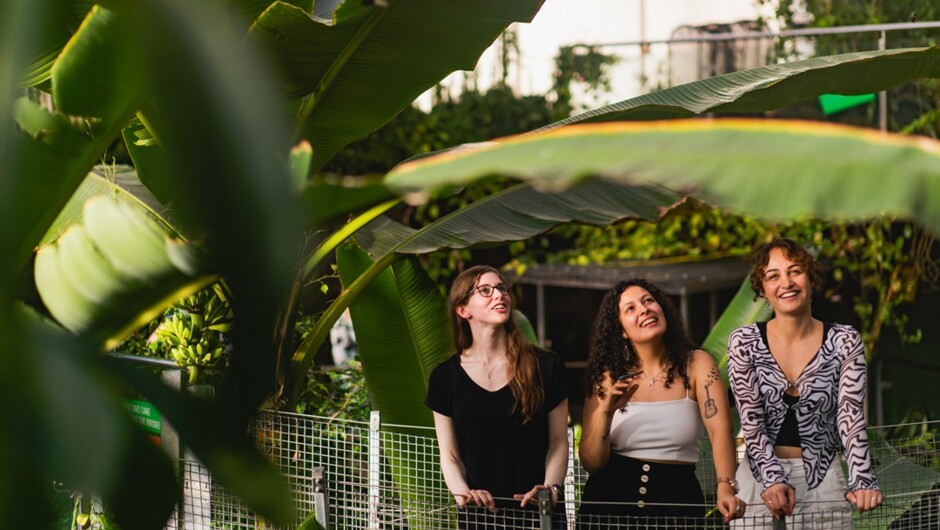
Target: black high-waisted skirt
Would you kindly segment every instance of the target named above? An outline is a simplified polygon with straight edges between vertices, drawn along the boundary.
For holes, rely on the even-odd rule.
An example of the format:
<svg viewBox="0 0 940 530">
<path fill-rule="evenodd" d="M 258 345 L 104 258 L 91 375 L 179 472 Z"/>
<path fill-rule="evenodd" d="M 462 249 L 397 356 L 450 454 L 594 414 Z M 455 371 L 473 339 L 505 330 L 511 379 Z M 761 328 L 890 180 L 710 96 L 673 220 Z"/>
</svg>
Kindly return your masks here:
<svg viewBox="0 0 940 530">
<path fill-rule="evenodd" d="M 612 453 L 606 467 L 590 476 L 583 491 L 578 520 L 578 528 L 604 528 L 612 524 L 627 523 L 635 524 L 645 520 L 649 525 L 641 524 L 642 527 L 695 528 L 704 524 L 704 497 L 699 483 L 696 477 L 694 464 L 666 464 L 643 461 Z M 674 504 L 667 507 L 661 504 Z"/>
</svg>

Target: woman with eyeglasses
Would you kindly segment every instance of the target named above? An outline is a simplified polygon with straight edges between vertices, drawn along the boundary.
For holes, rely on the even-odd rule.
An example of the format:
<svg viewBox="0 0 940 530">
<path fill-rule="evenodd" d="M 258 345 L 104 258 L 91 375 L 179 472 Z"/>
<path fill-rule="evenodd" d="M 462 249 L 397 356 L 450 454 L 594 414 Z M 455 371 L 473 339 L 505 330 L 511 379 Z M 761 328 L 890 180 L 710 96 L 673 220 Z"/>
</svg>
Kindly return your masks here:
<svg viewBox="0 0 940 530">
<path fill-rule="evenodd" d="M 742 520 L 742 528 L 771 527 L 770 517 L 791 516 L 790 528 L 852 528 L 852 517 L 846 508 L 846 501 L 862 512 L 876 508 L 885 500 L 877 481 L 869 451 L 864 412 L 866 361 L 861 335 L 850 326 L 814 319 L 811 309 L 812 295 L 823 283 L 819 265 L 805 249 L 791 239 L 780 238 L 764 245 L 756 254 L 749 280 L 756 295 L 765 298 L 775 310 L 771 321 L 738 327 L 729 338 L 729 378 L 741 420 L 747 455 L 737 473 L 743 498 L 753 505 L 752 515 L 764 518 L 765 526 Z M 846 484 L 839 456 L 840 445 L 844 448 L 849 478 Z"/>
<path fill-rule="evenodd" d="M 568 406 L 565 367 L 559 355 L 530 345 L 513 323 L 511 290 L 495 268 L 476 265 L 457 276 L 451 288 L 449 298 L 451 323 L 455 344 L 455 354 L 436 367 L 429 379 L 426 404 L 433 412 L 444 478 L 459 507 L 476 504 L 496 514 L 498 508 L 521 508 L 537 504 L 539 490 L 550 490 L 553 501 L 558 502 L 567 466 L 567 426 Z M 512 521 L 475 520 L 465 513 L 460 527 L 475 527 L 474 522 L 502 527 L 513 527 Z M 511 519 L 518 511 L 500 510 Z"/>
</svg>

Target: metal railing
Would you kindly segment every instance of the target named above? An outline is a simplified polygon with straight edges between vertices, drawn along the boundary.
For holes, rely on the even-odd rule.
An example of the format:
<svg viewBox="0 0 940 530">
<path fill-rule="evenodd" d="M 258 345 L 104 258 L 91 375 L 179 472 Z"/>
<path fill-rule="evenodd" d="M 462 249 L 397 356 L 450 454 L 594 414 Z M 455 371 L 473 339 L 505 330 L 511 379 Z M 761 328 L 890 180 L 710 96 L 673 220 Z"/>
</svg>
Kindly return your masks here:
<svg viewBox="0 0 940 530">
<path fill-rule="evenodd" d="M 382 425 L 376 412 L 368 424 L 265 410 L 251 428 L 260 450 L 290 481 L 298 518 L 289 528 L 295 528 L 313 512 L 328 528 L 347 530 L 481 528 L 545 528 L 573 530 L 592 528 L 630 529 L 637 528 L 729 528 L 715 508 L 714 472 L 706 439 L 697 468 L 705 496 L 705 505 L 689 506 L 701 516 L 671 517 L 579 514 L 582 508 L 581 493 L 587 475 L 577 459 L 572 442 L 563 501 L 553 507 L 549 502 L 523 509 L 503 498 L 496 514 L 477 507 L 457 508 L 441 477 L 437 445 L 433 429 L 409 426 Z M 878 509 L 862 514 L 852 512 L 848 503 L 828 504 L 802 503 L 803 511 L 781 520 L 753 514 L 730 525 L 734 529 L 791 528 L 911 529 L 940 528 L 940 451 L 932 434 L 940 426 L 938 422 L 869 428 L 870 444 L 885 502 Z M 217 485 L 197 462 L 181 462 L 185 479 L 183 511 L 186 516 L 176 518 L 168 528 L 196 529 L 209 528 L 244 529 L 275 528 L 256 516 L 234 496 Z M 655 504 L 607 503 L 605 512 L 655 510 Z"/>
</svg>

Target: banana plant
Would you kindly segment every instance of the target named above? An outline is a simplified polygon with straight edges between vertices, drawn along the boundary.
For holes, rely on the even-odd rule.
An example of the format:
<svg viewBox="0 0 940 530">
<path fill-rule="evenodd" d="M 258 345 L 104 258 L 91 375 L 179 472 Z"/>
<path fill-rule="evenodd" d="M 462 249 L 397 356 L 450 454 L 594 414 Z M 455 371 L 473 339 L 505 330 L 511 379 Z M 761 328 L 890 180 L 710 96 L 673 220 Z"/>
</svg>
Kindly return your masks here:
<svg viewBox="0 0 940 530">
<path fill-rule="evenodd" d="M 749 278 L 745 278 L 740 287 L 701 345 L 702 349 L 712 355 L 718 365 L 726 387 L 728 383 L 727 367 L 728 363 L 728 340 L 732 332 L 740 326 L 756 322 L 769 320 L 773 315 L 773 309 L 764 298 L 755 298 Z"/>
<path fill-rule="evenodd" d="M 522 179 L 534 189 L 554 193 L 594 174 L 603 163 L 614 167 L 623 153 L 634 158 L 635 167 L 610 170 L 624 187 L 616 193 L 617 199 L 640 192 L 654 209 L 668 207 L 668 194 L 677 199 L 685 193 L 697 194 L 697 181 L 686 188 L 680 177 L 674 187 L 656 179 L 661 161 L 676 167 L 667 170 L 680 175 L 679 164 L 700 172 L 709 163 L 715 174 L 737 166 L 739 182 L 729 183 L 722 192 L 733 195 L 739 186 L 752 192 L 748 200 L 759 201 L 749 211 L 765 213 L 762 203 L 776 201 L 777 195 L 762 196 L 753 168 L 776 170 L 767 160 L 783 160 L 791 171 L 801 160 L 771 147 L 765 160 L 763 148 L 754 151 L 746 138 L 739 138 L 734 150 L 723 144 L 715 152 L 704 146 L 700 165 L 697 152 L 683 149 L 684 135 L 668 132 L 642 157 L 640 150 L 624 144 L 603 153 L 605 160 L 594 160 L 603 150 L 589 145 L 592 140 L 564 140 L 585 156 L 553 151 L 552 134 L 564 139 L 578 135 L 561 126 L 580 121 L 665 119 L 714 112 L 752 112 L 773 110 L 791 103 L 830 92 L 851 93 L 860 90 L 876 91 L 916 78 L 940 76 L 940 47 L 866 52 L 811 59 L 732 73 L 648 94 L 564 120 L 528 135 L 447 151 L 404 163 L 387 175 L 384 185 L 413 204 L 437 195 L 455 193 L 472 180 L 496 174 Z M 530 237 L 554 225 L 537 216 L 515 215 L 516 203 L 501 207 L 502 201 L 516 201 L 514 194 L 488 198 L 487 215 L 477 215 L 462 226 L 460 213 L 430 225 L 420 233 L 381 217 L 391 203 L 375 207 L 329 239 L 314 255 L 321 259 L 354 233 L 376 262 L 355 282 L 346 284 L 347 289 L 325 312 L 308 338 L 293 352 L 284 393 L 295 395 L 313 356 L 327 336 L 329 327 L 368 282 L 403 253 L 418 254 L 444 248 L 463 248 L 477 244 L 505 242 Z M 532 139 L 549 148 L 517 158 L 515 152 L 504 157 L 510 146 L 525 145 Z M 812 183 L 818 163 L 823 155 L 816 153 L 805 161 L 812 170 L 796 177 Z M 579 212 L 566 220 L 591 217 L 594 206 L 581 203 Z M 639 181 L 626 178 L 634 170 L 649 177 L 641 183 L 651 187 L 629 188 Z M 607 193 L 588 194 L 590 200 L 607 207 Z M 871 201 L 873 196 L 845 198 L 846 203 Z M 823 161 L 830 169 L 843 167 L 832 157 Z M 803 138 L 801 149 L 812 143 L 812 134 Z M 725 164 L 720 157 L 740 157 L 737 161 Z M 528 156 L 538 157 L 540 164 L 528 165 Z M 409 176 L 416 167 L 424 168 L 415 179 Z M 443 173 L 460 166 L 461 170 L 449 177 Z M 598 222 L 603 225 L 636 212 Z M 438 172 L 427 170 L 432 166 L 449 168 Z M 657 189 L 659 203 L 652 197 L 650 189 Z M 768 144 L 758 135 L 756 141 L 762 146 Z M 873 215 L 876 207 L 872 207 L 863 215 Z M 760 131 L 765 126 L 754 123 L 753 128 Z M 620 125 L 611 125 L 611 137 Z M 377 195 L 374 205 L 387 196 Z M 682 127 L 695 130 L 694 122 Z M 797 215 L 792 210 L 778 215 Z M 855 196 L 866 194 L 855 188 Z M 599 131 L 596 138 L 609 136 Z M 831 214 L 842 217 L 841 210 Z"/>
<path fill-rule="evenodd" d="M 150 398 L 217 478 L 264 515 L 283 523 L 293 518 L 286 486 L 244 440 L 244 432 L 232 427 L 268 393 L 263 375 L 272 365 L 271 329 L 288 287 L 301 233 L 298 179 L 285 162 L 292 137 L 313 139 L 320 164 L 345 142 L 381 125 L 420 93 L 455 68 L 468 67 L 510 21 L 531 19 L 541 1 L 483 2 L 455 18 L 448 3 L 409 0 L 375 3 L 226 1 L 200 4 L 178 0 L 111 1 L 96 5 L 83 1 L 13 0 L 0 6 L 0 120 L 1 189 L 0 200 L 0 330 L 9 359 L 2 380 L 6 425 L 36 426 L 0 442 L 5 477 L 0 490 L 7 525 L 26 528 L 43 527 L 45 486 L 54 477 L 67 479 L 68 486 L 101 496 L 127 528 L 159 528 L 175 501 L 172 469 L 137 432 L 120 405 L 120 389 L 130 383 Z M 225 276 L 236 315 L 249 324 L 233 329 L 235 391 L 224 398 L 228 408 L 197 405 L 136 372 L 113 365 L 96 354 L 145 311 L 138 306 L 115 312 L 121 300 L 168 300 L 178 294 L 192 260 L 177 260 L 195 247 L 167 245 L 165 231 L 155 231 L 125 207 L 100 201 L 79 211 L 109 210 L 111 243 L 122 230 L 137 229 L 141 239 L 104 257 L 94 289 L 67 270 L 59 252 L 65 246 L 91 260 L 102 247 L 90 244 L 87 232 L 65 228 L 50 231 L 66 204 L 111 143 L 123 133 L 141 179 L 162 205 L 171 207 L 183 234 L 203 241 L 197 274 Z M 41 268 L 47 306 L 30 297 L 28 267 L 38 246 L 44 249 Z M 89 320 L 75 319 L 56 309 L 57 324 L 21 307 L 21 299 L 40 309 L 71 306 L 73 313 L 89 310 Z M 51 102 L 20 92 L 23 86 L 34 86 L 51 95 Z M 105 435 L 74 422 L 78 416 L 108 431 Z M 143 485 L 156 487 L 158 494 L 143 495 Z M 149 281 L 166 272 L 173 282 Z M 160 266 L 135 278 L 152 261 Z M 290 66 L 279 74 L 271 62 Z M 96 223 L 92 214 L 81 223 Z"/>
<path fill-rule="evenodd" d="M 450 188 L 484 176 L 499 175 L 554 187 L 581 185 L 587 176 L 611 181 L 623 186 L 658 186 L 691 194 L 713 205 L 730 208 L 758 218 L 781 219 L 809 216 L 859 220 L 885 214 L 917 220 L 935 234 L 940 234 L 940 150 L 935 140 L 879 133 L 874 131 L 819 123 L 731 119 L 727 120 L 682 120 L 632 123 L 628 122 L 577 125 L 497 142 L 488 147 L 422 159 L 399 166 L 388 175 L 385 183 L 398 190 L 428 190 L 433 187 Z"/>
</svg>

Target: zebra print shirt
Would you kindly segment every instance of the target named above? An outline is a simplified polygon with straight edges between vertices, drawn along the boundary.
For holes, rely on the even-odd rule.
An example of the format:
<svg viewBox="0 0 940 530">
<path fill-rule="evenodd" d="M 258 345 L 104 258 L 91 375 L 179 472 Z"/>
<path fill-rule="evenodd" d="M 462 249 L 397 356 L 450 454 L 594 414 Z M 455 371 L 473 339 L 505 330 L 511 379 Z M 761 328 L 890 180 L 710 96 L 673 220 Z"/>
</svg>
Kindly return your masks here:
<svg viewBox="0 0 940 530">
<path fill-rule="evenodd" d="M 880 489 L 873 473 L 863 412 L 866 377 L 866 362 L 860 334 L 848 325 L 834 324 L 826 328 L 821 348 L 809 362 L 795 382 L 801 398 L 794 406 L 800 434 L 804 468 L 808 486 L 812 489 L 821 483 L 838 450 L 838 437 L 842 442 L 848 462 L 850 491 L 861 489 Z M 758 325 L 752 324 L 736 329 L 729 338 L 729 379 L 739 413 L 752 473 L 765 489 L 779 483 L 790 484 L 772 448 L 788 409 L 781 396 L 790 384 L 772 355 Z"/>
</svg>

